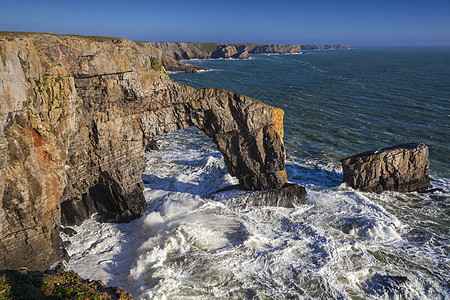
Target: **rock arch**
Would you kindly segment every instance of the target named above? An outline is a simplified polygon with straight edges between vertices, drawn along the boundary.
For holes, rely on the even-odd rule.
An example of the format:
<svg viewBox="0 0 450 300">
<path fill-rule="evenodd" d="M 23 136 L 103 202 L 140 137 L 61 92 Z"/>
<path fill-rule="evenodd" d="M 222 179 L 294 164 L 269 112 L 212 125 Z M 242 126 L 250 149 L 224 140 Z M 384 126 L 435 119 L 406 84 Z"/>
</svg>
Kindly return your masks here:
<svg viewBox="0 0 450 300">
<path fill-rule="evenodd" d="M 136 104 L 135 110 L 126 115 L 110 118 L 111 108 L 103 108 L 104 101 L 95 110 L 99 112 L 73 139 L 70 147 L 68 164 L 74 172 L 68 172 L 68 183 L 62 205 L 63 224 L 79 223 L 95 212 L 99 213 L 105 221 L 127 221 L 145 212 L 145 202 L 142 195 L 143 186 L 140 178 L 145 166 L 143 154 L 148 144 L 158 135 L 193 126 L 197 127 L 213 140 L 224 157 L 225 163 L 231 175 L 237 177 L 244 188 L 251 190 L 261 190 L 281 187 L 286 183 L 285 154 L 283 140 L 283 111 L 242 95 L 225 90 L 209 88 L 197 90 L 171 82 L 165 91 L 157 91 L 157 96 L 136 100 L 119 106 L 129 108 Z M 75 152 L 89 153 L 89 164 L 91 172 L 86 176 L 87 162 L 71 154 L 71 149 Z M 75 80 L 75 85 L 87 87 L 91 84 L 99 85 L 99 82 L 83 78 Z M 99 86 L 94 87 L 101 90 L 103 85 L 110 86 L 109 79 L 103 79 Z M 90 99 L 88 94 L 80 94 L 82 99 Z M 88 87 L 85 91 L 90 91 L 95 88 Z M 117 126 L 118 117 L 120 121 Z"/>
<path fill-rule="evenodd" d="M 218 89 L 195 89 L 172 82 L 162 68 L 155 62 L 153 50 L 123 39 L 18 33 L 1 33 L 0 39 L 0 268 L 16 268 L 45 269 L 60 258 L 59 235 L 61 224 L 79 223 L 97 211 L 105 221 L 127 221 L 141 215 L 146 209 L 141 175 L 145 166 L 144 156 L 145 148 L 155 135 L 195 125 L 212 138 L 224 156 L 229 172 L 238 178 L 245 188 L 257 190 L 282 187 L 286 182 L 285 155 L 283 140 L 283 111 L 236 93 Z"/>
</svg>

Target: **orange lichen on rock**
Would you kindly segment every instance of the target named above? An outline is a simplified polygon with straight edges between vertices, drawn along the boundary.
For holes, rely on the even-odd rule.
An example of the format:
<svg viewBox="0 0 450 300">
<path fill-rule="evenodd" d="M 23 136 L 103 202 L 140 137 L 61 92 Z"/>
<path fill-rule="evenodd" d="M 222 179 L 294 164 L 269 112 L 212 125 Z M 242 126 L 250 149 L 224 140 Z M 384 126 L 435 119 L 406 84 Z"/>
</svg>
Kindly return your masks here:
<svg viewBox="0 0 450 300">
<path fill-rule="evenodd" d="M 284 129 L 283 122 L 284 112 L 282 109 L 278 108 L 274 108 L 272 119 L 276 130 L 280 137 L 281 138 L 285 137 L 284 136 Z"/>
<path fill-rule="evenodd" d="M 40 134 L 34 129 L 31 130 L 31 131 L 33 138 L 33 142 L 35 147 L 39 147 L 43 145 L 43 140 Z"/>
</svg>

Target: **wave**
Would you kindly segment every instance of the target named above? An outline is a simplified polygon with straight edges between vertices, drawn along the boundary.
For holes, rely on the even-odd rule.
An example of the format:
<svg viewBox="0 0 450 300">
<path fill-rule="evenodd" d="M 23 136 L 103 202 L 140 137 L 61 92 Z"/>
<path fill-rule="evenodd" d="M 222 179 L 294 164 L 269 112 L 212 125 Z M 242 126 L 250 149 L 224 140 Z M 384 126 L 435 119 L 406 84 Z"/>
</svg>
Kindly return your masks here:
<svg viewBox="0 0 450 300">
<path fill-rule="evenodd" d="M 99 224 L 94 217 L 74 229 L 79 233 L 72 237 L 62 235 L 63 239 L 71 242 L 68 251 L 72 258 L 68 266 L 85 277 L 103 280 L 106 284 L 121 285 L 139 299 L 155 299 L 196 297 L 203 298 L 348 298 L 352 297 L 403 298 L 433 298 L 450 296 L 445 284 L 450 279 L 446 250 L 448 238 L 439 227 L 444 224 L 426 225 L 420 223 L 426 211 L 435 217 L 446 212 L 440 206 L 446 203 L 437 193 L 428 195 L 391 193 L 375 194 L 358 192 L 340 184 L 341 169 L 331 164 L 324 164 L 319 161 L 288 162 L 288 180 L 306 183 L 308 195 L 307 204 L 293 209 L 270 207 L 242 207 L 229 200 L 240 197 L 239 192 L 221 193 L 221 197 L 210 197 L 211 193 L 224 187 L 236 184 L 237 180 L 228 174 L 221 155 L 213 143 L 199 130 L 191 128 L 156 138 L 161 150 L 146 153 L 147 167 L 143 177 L 145 184 L 144 195 L 148 203 L 148 210 L 145 216 L 128 224 Z M 419 203 L 425 211 L 417 211 L 412 208 Z M 444 180 L 437 180 L 443 187 L 449 183 Z"/>
</svg>

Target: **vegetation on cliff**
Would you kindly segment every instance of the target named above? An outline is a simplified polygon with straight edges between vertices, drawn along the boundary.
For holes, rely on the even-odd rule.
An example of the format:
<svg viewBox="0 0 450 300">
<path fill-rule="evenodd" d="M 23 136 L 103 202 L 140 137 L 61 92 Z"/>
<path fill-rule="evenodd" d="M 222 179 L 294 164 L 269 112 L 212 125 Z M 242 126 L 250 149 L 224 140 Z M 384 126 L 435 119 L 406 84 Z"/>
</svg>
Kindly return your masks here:
<svg viewBox="0 0 450 300">
<path fill-rule="evenodd" d="M 131 295 L 119 287 L 117 288 L 105 287 L 101 281 L 97 281 L 83 280 L 77 273 L 70 271 L 59 274 L 51 274 L 43 272 L 29 271 L 25 269 L 13 270 L 0 271 L 0 299 L 86 299 L 102 300 L 105 299 L 120 299 L 124 300 L 133 299 Z"/>
</svg>

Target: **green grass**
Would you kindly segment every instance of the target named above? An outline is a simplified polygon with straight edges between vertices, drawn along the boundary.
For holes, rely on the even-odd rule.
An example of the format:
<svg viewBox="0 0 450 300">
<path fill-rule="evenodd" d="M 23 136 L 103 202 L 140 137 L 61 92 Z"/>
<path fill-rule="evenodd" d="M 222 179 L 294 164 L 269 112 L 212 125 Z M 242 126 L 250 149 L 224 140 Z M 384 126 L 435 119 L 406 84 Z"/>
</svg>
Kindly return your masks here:
<svg viewBox="0 0 450 300">
<path fill-rule="evenodd" d="M 160 64 L 157 58 L 153 57 L 151 57 L 151 68 L 156 71 L 162 72 L 166 74 L 167 74 L 165 70 Z"/>
<path fill-rule="evenodd" d="M 207 51 L 211 52 L 216 50 L 219 46 L 223 45 L 223 43 L 197 43 L 191 42 L 193 43 L 189 43 L 189 44 L 202 51 Z"/>
<path fill-rule="evenodd" d="M 42 36 L 47 35 L 64 38 L 65 37 L 73 38 L 77 38 L 90 41 L 103 42 L 110 42 L 114 40 L 123 39 L 121 38 L 116 37 L 94 36 L 81 35 L 69 34 L 57 34 L 53 33 L 37 32 L 30 32 L 10 31 L 0 31 L 0 37 L 5 37 L 9 38 L 16 37 L 25 37 L 29 36 L 42 35 Z"/>
<path fill-rule="evenodd" d="M 24 270 L 5 270 L 0 272 L 0 299 L 9 300 L 47 299 L 51 296 L 59 296 L 65 299 L 73 299 L 77 300 L 86 299 L 100 300 L 111 298 L 106 294 L 98 290 L 98 283 L 84 280 L 76 273 L 72 271 L 59 274 L 47 274 L 40 272 L 36 272 Z"/>
</svg>

